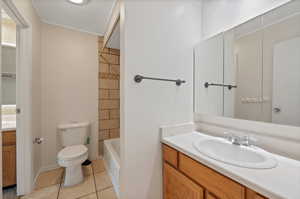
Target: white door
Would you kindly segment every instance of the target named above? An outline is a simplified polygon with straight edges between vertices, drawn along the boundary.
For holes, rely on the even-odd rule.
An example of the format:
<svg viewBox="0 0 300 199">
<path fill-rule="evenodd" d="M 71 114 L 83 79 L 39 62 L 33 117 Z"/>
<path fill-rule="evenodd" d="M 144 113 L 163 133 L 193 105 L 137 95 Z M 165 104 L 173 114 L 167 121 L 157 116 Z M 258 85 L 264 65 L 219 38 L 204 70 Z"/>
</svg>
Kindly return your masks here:
<svg viewBox="0 0 300 199">
<path fill-rule="evenodd" d="M 16 59 L 16 74 L 17 72 L 16 81 L 16 104 L 20 112 L 17 116 L 16 134 L 17 144 L 17 195 L 24 195 L 30 193 L 33 189 L 34 183 L 34 162 L 32 124 L 32 94 L 31 90 L 32 86 L 32 79 L 31 75 L 32 71 L 32 27 L 25 19 L 19 11 L 13 1 L 7 0 L 6 1 L 0 0 L 2 4 L 1 4 L 6 13 L 17 24 Z M 23 4 L 16 1 L 19 6 Z"/>
<path fill-rule="evenodd" d="M 274 46 L 273 65 L 273 87 L 272 110 L 272 123 L 291 125 L 296 126 L 300 126 L 300 37 L 298 37 L 293 39 L 285 41 L 279 43 Z"/>
</svg>

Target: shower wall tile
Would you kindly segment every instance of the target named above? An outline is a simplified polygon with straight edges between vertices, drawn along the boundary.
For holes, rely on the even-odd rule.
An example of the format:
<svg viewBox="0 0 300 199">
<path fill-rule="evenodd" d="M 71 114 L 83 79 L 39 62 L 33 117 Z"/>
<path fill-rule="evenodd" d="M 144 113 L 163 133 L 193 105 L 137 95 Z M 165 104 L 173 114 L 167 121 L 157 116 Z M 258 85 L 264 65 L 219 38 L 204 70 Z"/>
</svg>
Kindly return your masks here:
<svg viewBox="0 0 300 199">
<path fill-rule="evenodd" d="M 118 138 L 120 135 L 120 99 L 120 81 L 119 83 L 120 75 L 120 50 L 117 49 L 105 48 L 102 51 L 103 41 L 103 37 L 99 37 L 98 47 L 99 61 L 99 151 L 103 151 L 103 140 L 114 138 Z"/>
</svg>

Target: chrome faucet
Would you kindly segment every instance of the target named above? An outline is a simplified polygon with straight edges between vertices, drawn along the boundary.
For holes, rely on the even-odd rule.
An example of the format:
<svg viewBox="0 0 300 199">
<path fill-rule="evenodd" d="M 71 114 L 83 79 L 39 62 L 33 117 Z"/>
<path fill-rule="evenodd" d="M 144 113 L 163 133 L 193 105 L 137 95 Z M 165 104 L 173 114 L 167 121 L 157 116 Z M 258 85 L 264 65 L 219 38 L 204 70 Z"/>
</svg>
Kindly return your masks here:
<svg viewBox="0 0 300 199">
<path fill-rule="evenodd" d="M 235 145 L 249 146 L 253 145 L 253 143 L 257 142 L 255 141 L 257 140 L 247 135 L 245 136 L 241 136 L 233 134 L 230 134 L 225 132 L 224 134 L 224 138 L 230 142 Z"/>
</svg>

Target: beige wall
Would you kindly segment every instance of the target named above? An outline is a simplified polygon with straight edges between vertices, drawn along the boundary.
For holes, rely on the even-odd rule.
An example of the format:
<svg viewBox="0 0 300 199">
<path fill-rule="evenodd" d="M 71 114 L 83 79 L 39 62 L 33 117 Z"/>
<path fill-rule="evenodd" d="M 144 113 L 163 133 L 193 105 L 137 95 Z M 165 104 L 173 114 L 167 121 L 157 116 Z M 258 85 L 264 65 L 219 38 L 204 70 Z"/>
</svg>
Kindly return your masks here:
<svg viewBox="0 0 300 199">
<path fill-rule="evenodd" d="M 89 146 L 90 158 L 93 159 L 97 157 L 98 153 L 98 62 L 98 55 L 97 36 L 51 25 L 43 24 L 42 27 L 42 69 L 41 73 L 42 83 L 42 135 L 45 139 L 42 150 L 42 163 L 43 169 L 48 169 L 56 166 L 57 153 L 61 148 L 57 132 L 57 125 L 77 121 L 88 121 L 92 123 L 92 134 L 91 145 Z"/>
<path fill-rule="evenodd" d="M 40 137 L 41 135 L 41 76 L 41 22 L 34 9 L 32 5 L 32 0 L 13 0 L 14 3 L 23 16 L 27 21 L 30 25 L 32 30 L 32 85 L 32 114 L 33 118 L 32 123 L 32 137 Z M 34 145 L 33 164 L 33 175 L 35 176 L 38 172 L 41 166 L 41 145 Z"/>
<path fill-rule="evenodd" d="M 120 51 L 117 49 L 105 48 L 101 54 L 99 51 L 99 146 L 100 154 L 102 154 L 103 141 L 107 139 L 116 138 L 120 136 L 120 85 L 119 81 L 120 77 Z M 101 51 L 103 44 L 103 37 L 99 37 L 98 47 Z"/>
</svg>

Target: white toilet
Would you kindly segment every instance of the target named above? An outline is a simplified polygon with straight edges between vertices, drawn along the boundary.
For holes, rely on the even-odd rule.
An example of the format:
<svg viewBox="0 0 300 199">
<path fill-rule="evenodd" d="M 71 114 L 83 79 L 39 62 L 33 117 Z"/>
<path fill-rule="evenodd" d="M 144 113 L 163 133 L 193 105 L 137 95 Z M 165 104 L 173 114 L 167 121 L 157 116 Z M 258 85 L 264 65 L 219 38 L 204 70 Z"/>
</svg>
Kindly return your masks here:
<svg viewBox="0 0 300 199">
<path fill-rule="evenodd" d="M 64 186 L 72 186 L 77 184 L 83 181 L 84 177 L 83 178 L 82 168 L 81 164 L 88 158 L 88 148 L 84 145 L 87 141 L 89 133 L 89 123 L 76 123 L 60 125 L 58 127 L 58 131 L 61 141 L 62 145 L 64 148 L 58 153 L 57 157 L 58 163 L 61 167 L 65 167 Z"/>
</svg>

